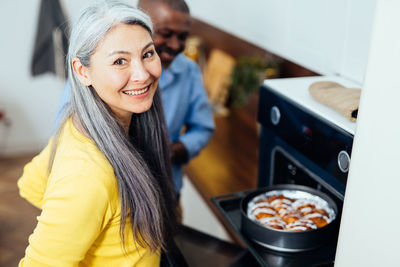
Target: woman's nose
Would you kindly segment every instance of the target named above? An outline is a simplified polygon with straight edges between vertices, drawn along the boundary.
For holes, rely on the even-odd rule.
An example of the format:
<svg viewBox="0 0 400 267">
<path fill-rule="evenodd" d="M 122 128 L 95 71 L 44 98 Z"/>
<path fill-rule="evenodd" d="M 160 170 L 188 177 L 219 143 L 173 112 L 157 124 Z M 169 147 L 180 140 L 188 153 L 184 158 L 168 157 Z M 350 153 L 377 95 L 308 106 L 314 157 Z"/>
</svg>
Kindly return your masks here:
<svg viewBox="0 0 400 267">
<path fill-rule="evenodd" d="M 145 81 L 149 78 L 150 74 L 149 73 L 145 67 L 142 62 L 134 62 L 136 63 L 132 64 L 131 71 L 131 80 L 136 82 L 140 82 Z"/>
</svg>

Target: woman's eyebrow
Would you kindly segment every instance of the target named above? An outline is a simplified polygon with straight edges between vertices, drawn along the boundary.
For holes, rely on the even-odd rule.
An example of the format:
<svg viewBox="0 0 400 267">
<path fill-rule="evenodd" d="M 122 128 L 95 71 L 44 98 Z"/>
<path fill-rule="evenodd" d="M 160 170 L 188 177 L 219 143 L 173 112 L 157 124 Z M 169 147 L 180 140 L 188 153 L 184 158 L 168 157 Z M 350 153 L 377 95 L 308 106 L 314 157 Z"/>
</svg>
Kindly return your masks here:
<svg viewBox="0 0 400 267">
<path fill-rule="evenodd" d="M 142 51 L 155 44 L 154 43 L 152 40 L 151 42 L 150 42 L 143 47 Z"/>
<path fill-rule="evenodd" d="M 118 51 L 113 51 L 108 54 L 108 56 L 112 56 L 116 54 L 131 54 L 130 52 L 122 50 L 116 50 Z M 151 41 L 142 48 L 142 51 L 153 45 L 155 44 L 153 43 L 155 42 Z"/>
<path fill-rule="evenodd" d="M 113 51 L 108 54 L 108 56 L 112 56 L 116 54 L 132 54 L 130 52 L 121 50 L 117 50 L 119 51 Z"/>
</svg>

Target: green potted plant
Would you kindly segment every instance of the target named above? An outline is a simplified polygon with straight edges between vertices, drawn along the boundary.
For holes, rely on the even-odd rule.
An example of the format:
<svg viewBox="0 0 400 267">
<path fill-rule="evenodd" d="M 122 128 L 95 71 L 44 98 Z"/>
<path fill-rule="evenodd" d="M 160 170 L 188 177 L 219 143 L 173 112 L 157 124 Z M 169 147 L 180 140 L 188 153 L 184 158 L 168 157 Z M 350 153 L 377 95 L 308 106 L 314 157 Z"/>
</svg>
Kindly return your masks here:
<svg viewBox="0 0 400 267">
<path fill-rule="evenodd" d="M 238 59 L 232 71 L 231 78 L 231 82 L 229 88 L 229 96 L 228 101 L 229 105 L 233 108 L 238 108 L 244 106 L 247 102 L 251 94 L 258 91 L 260 85 L 264 79 L 268 76 L 272 76 L 277 74 L 277 69 L 276 62 L 272 61 L 268 61 L 262 57 L 256 56 L 250 57 L 242 57 Z"/>
</svg>

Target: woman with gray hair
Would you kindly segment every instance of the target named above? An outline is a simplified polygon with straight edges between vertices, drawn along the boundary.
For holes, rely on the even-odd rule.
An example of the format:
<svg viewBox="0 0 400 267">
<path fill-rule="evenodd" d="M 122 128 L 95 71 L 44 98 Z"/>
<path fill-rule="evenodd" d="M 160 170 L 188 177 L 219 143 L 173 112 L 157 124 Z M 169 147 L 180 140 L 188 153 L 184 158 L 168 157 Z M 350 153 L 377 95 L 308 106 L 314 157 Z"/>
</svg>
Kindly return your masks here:
<svg viewBox="0 0 400 267">
<path fill-rule="evenodd" d="M 138 9 L 121 2 L 108 0 L 93 4 L 84 10 L 72 31 L 67 59 L 68 75 L 71 82 L 71 104 L 65 109 L 63 122 L 45 149 L 25 166 L 23 175 L 18 182 L 21 196 L 42 210 L 37 226 L 29 239 L 29 245 L 19 266 L 159 266 L 160 254 L 175 228 L 176 221 L 175 212 L 176 202 L 171 175 L 167 135 L 158 87 L 158 79 L 161 74 L 161 65 L 152 40 L 152 24 L 148 16 Z"/>
</svg>

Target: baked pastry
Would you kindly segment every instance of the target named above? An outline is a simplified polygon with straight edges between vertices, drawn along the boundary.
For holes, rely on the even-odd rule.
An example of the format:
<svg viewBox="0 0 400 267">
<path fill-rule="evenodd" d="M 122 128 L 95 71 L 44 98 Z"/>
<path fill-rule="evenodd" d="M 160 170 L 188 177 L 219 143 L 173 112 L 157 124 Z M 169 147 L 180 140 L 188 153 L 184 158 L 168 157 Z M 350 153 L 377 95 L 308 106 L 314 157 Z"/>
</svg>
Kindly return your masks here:
<svg viewBox="0 0 400 267">
<path fill-rule="evenodd" d="M 279 196 L 272 196 L 269 198 L 267 198 L 268 204 L 269 202 L 273 207 L 284 204 L 287 205 L 292 205 L 293 201 L 293 200 L 282 195 L 277 195 Z"/>
<path fill-rule="evenodd" d="M 269 203 L 268 200 L 268 198 L 262 198 L 260 199 L 255 202 L 256 204 L 261 203 Z"/>
<path fill-rule="evenodd" d="M 322 209 L 313 209 L 313 212 L 320 213 L 320 214 L 329 218 L 329 215 L 326 210 Z"/>
<path fill-rule="evenodd" d="M 261 220 L 260 222 L 264 225 L 270 228 L 276 229 L 279 230 L 285 230 L 286 228 L 286 223 L 278 217 L 272 217 L 274 218 L 269 218 L 265 220 Z"/>
<path fill-rule="evenodd" d="M 281 215 L 281 217 L 287 224 L 291 224 L 301 219 L 301 214 L 297 212 L 299 211 L 293 210 L 289 210 L 291 211 L 286 212 Z"/>
<path fill-rule="evenodd" d="M 317 225 L 312 221 L 307 219 L 300 219 L 295 222 L 287 225 L 285 229 L 289 231 L 293 231 L 297 232 L 301 231 L 305 231 L 313 229 L 317 229 Z"/>
<path fill-rule="evenodd" d="M 301 200 L 298 200 L 293 203 L 293 207 L 297 210 L 304 216 L 307 214 L 312 213 L 313 211 L 316 207 L 317 206 L 309 201 L 303 199 L 299 199 Z"/>
<path fill-rule="evenodd" d="M 282 210 L 284 211 L 292 209 L 291 208 L 291 206 L 293 202 L 291 199 L 286 198 L 282 197 L 283 198 L 276 198 L 273 200 L 269 200 L 270 205 L 278 212 L 279 212 Z"/>
<path fill-rule="evenodd" d="M 316 224 L 318 228 L 320 228 L 328 224 L 328 217 L 324 216 L 320 213 L 317 212 L 311 213 L 303 217 L 312 221 Z"/>
<path fill-rule="evenodd" d="M 315 229 L 323 227 L 328 224 L 331 220 L 332 213 L 325 209 L 326 205 L 322 205 L 315 200 L 315 196 L 307 198 L 294 198 L 288 197 L 283 194 L 274 194 L 266 197 L 258 197 L 258 199 L 252 203 L 251 208 L 248 212 L 256 220 L 263 225 L 270 228 L 280 230 L 297 232 Z"/>
<path fill-rule="evenodd" d="M 276 211 L 266 202 L 260 202 L 256 204 L 252 211 L 252 212 L 257 219 L 259 220 L 263 218 L 274 217 L 276 216 Z"/>
<path fill-rule="evenodd" d="M 274 201 L 279 199 L 280 200 L 281 200 L 290 204 L 293 202 L 293 199 L 287 197 L 281 194 L 277 195 L 275 195 L 269 196 L 269 197 L 265 199 L 270 203 Z"/>
</svg>

